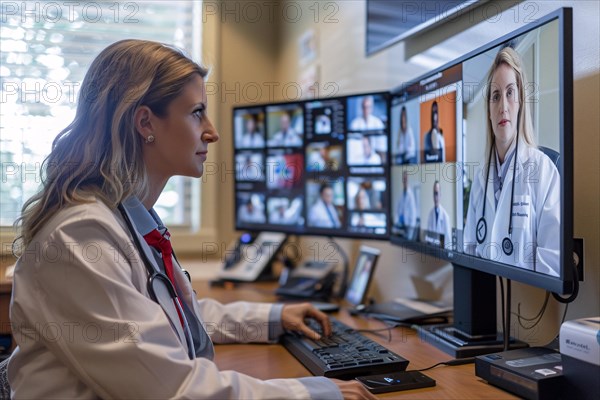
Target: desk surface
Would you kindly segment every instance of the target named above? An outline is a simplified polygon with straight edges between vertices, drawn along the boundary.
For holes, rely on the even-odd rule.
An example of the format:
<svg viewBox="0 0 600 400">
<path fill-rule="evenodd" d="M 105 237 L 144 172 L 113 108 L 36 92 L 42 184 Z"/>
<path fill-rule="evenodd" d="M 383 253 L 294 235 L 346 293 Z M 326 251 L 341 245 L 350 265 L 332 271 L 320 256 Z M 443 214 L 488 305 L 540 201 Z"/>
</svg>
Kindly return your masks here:
<svg viewBox="0 0 600 400">
<path fill-rule="evenodd" d="M 217 345 L 215 361 L 221 370 L 232 369 L 260 379 L 291 378 L 311 376 L 308 370 L 280 345 L 250 344 L 234 344 L 230 345 Z M 383 394 L 377 396 L 381 398 L 424 399 L 511 399 L 516 398 L 508 393 L 494 387 L 474 375 L 474 364 L 457 366 L 442 366 L 423 372 L 437 381 L 436 387 Z M 365 335 L 387 347 L 410 361 L 408 369 L 421 369 L 452 358 L 447 354 L 420 339 L 415 331 L 407 328 L 397 328 L 392 331 L 392 341 L 388 342 L 387 337 L 366 333 Z M 210 287 L 206 281 L 193 281 L 193 285 L 199 297 L 210 297 L 225 303 L 238 300 L 271 302 L 275 301 L 273 283 L 241 284 L 232 289 Z M 343 311 L 334 315 L 340 320 L 352 327 L 373 329 L 384 327 L 379 321 L 353 317 Z"/>
<path fill-rule="evenodd" d="M 2 280 L 2 276 L 0 276 L 0 334 L 10 334 L 9 311 L 9 307 L 11 295 L 12 284 L 8 281 Z"/>
<path fill-rule="evenodd" d="M 234 344 L 216 346 L 216 356 L 215 361 L 221 370 L 235 370 L 260 379 L 293 378 L 311 376 L 309 371 L 279 344 Z M 486 383 L 475 375 L 473 364 L 452 367 L 440 366 L 424 373 L 437 381 L 436 387 L 420 389 L 377 395 L 381 398 L 426 399 L 511 399 L 515 397 Z M 450 360 L 450 356 L 418 338 L 416 331 L 405 328 L 392 329 L 392 341 L 388 342 L 387 337 L 366 333 L 364 334 L 410 361 L 408 369 L 418 369 L 427 367 L 442 361 Z M 269 302 L 277 300 L 273 294 L 274 283 L 242 284 L 234 288 L 222 288 L 210 287 L 207 281 L 194 280 L 193 285 L 199 297 L 210 297 L 225 303 L 239 300 Z M 343 310 L 334 316 L 351 327 L 372 329 L 384 327 L 379 321 L 353 317 Z M 0 293 L 8 300 L 10 295 L 10 284 L 3 282 L 0 286 Z M 8 320 L 8 301 L 0 312 L 0 320 Z M 3 307 L 5 302 L 3 297 Z"/>
</svg>

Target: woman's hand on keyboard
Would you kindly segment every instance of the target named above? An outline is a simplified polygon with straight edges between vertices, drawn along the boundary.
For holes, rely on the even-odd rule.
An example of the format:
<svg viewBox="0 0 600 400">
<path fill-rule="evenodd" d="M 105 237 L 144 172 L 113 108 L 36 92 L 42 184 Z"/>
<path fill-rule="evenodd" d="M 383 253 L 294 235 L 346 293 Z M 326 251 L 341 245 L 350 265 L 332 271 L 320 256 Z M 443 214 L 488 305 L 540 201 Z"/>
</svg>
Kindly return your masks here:
<svg viewBox="0 0 600 400">
<path fill-rule="evenodd" d="M 319 322 L 322 327 L 322 331 L 325 336 L 329 336 L 331 333 L 331 327 L 328 316 L 324 313 L 318 310 L 309 303 L 301 303 L 297 304 L 285 304 L 282 311 L 282 327 L 287 330 L 298 331 L 310 338 L 316 340 L 320 339 L 321 335 L 307 326 L 304 321 L 305 318 L 313 318 Z"/>
<path fill-rule="evenodd" d="M 370 392 L 359 382 L 354 380 L 346 381 L 335 379 L 331 380 L 337 385 L 340 390 L 342 394 L 344 399 L 349 400 L 375 400 L 378 398 Z"/>
</svg>

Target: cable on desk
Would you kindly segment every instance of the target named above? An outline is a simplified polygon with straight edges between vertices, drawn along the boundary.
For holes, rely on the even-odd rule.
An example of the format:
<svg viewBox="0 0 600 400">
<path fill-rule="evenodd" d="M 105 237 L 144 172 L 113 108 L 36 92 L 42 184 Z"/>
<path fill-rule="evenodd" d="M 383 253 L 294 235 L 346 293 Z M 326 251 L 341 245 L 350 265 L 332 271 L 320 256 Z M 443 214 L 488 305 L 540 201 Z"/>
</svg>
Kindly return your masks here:
<svg viewBox="0 0 600 400">
<path fill-rule="evenodd" d="M 365 329 L 355 329 L 353 328 L 349 331 L 361 333 L 372 333 L 377 334 L 380 332 L 387 331 L 388 333 L 387 341 L 391 343 L 391 331 L 398 327 L 412 327 L 411 324 L 396 322 L 390 323 L 391 321 L 386 320 L 373 317 L 373 318 L 387 326 L 385 328 Z M 369 314 L 362 314 L 365 315 Z"/>
<path fill-rule="evenodd" d="M 448 360 L 450 361 L 440 362 L 435 364 L 429 367 L 424 368 L 415 370 L 407 371 L 410 372 L 415 371 L 420 372 L 432 369 L 436 367 L 441 365 L 450 366 L 454 366 L 467 364 L 474 363 L 475 359 L 475 357 L 467 357 L 467 358 Z"/>
<path fill-rule="evenodd" d="M 380 322 L 388 326 L 390 330 L 399 327 L 405 327 L 414 329 L 417 325 L 413 323 L 395 321 L 391 319 L 382 318 L 380 313 L 371 313 L 367 311 L 352 311 L 351 309 L 350 314 L 356 316 L 361 316 L 366 318 L 370 318 Z"/>
<path fill-rule="evenodd" d="M 353 332 L 362 333 L 368 333 L 379 334 L 379 332 L 383 332 L 387 331 L 388 335 L 387 336 L 387 341 L 391 343 L 391 330 L 395 328 L 396 327 L 390 326 L 389 326 L 385 328 L 371 329 L 354 329 L 350 330 Z"/>
</svg>

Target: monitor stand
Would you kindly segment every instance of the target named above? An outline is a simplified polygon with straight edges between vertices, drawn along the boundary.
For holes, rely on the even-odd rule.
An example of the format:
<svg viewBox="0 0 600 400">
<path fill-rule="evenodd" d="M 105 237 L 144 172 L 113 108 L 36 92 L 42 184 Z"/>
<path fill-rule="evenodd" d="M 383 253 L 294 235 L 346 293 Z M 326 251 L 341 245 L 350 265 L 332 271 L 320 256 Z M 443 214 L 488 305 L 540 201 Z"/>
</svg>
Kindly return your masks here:
<svg viewBox="0 0 600 400">
<path fill-rule="evenodd" d="M 418 330 L 420 337 L 431 344 L 456 358 L 463 358 L 503 351 L 504 347 L 503 335 L 497 331 L 496 294 L 496 277 L 487 273 L 467 268 L 454 263 L 454 315 L 453 324 L 421 326 Z M 509 349 L 515 349 L 528 347 L 527 343 L 511 338 L 509 340 Z"/>
</svg>

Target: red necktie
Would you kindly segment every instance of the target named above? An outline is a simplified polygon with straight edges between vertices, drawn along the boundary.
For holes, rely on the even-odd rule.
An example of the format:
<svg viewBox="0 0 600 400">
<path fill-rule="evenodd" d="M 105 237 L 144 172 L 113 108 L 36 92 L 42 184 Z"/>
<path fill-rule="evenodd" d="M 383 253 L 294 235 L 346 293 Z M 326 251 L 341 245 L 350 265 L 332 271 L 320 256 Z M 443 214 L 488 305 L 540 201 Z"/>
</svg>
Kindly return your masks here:
<svg viewBox="0 0 600 400">
<path fill-rule="evenodd" d="M 170 241 L 170 235 L 167 230 L 163 236 L 156 228 L 144 236 L 144 238 L 148 244 L 153 247 L 161 253 L 162 259 L 165 267 L 165 271 L 167 276 L 173 285 L 173 286 L 176 291 L 176 285 L 173 272 L 172 253 L 172 247 Z M 181 313 L 182 307 L 181 302 L 177 296 L 174 301 L 178 314 L 182 327 L 184 326 L 183 317 Z"/>
</svg>

